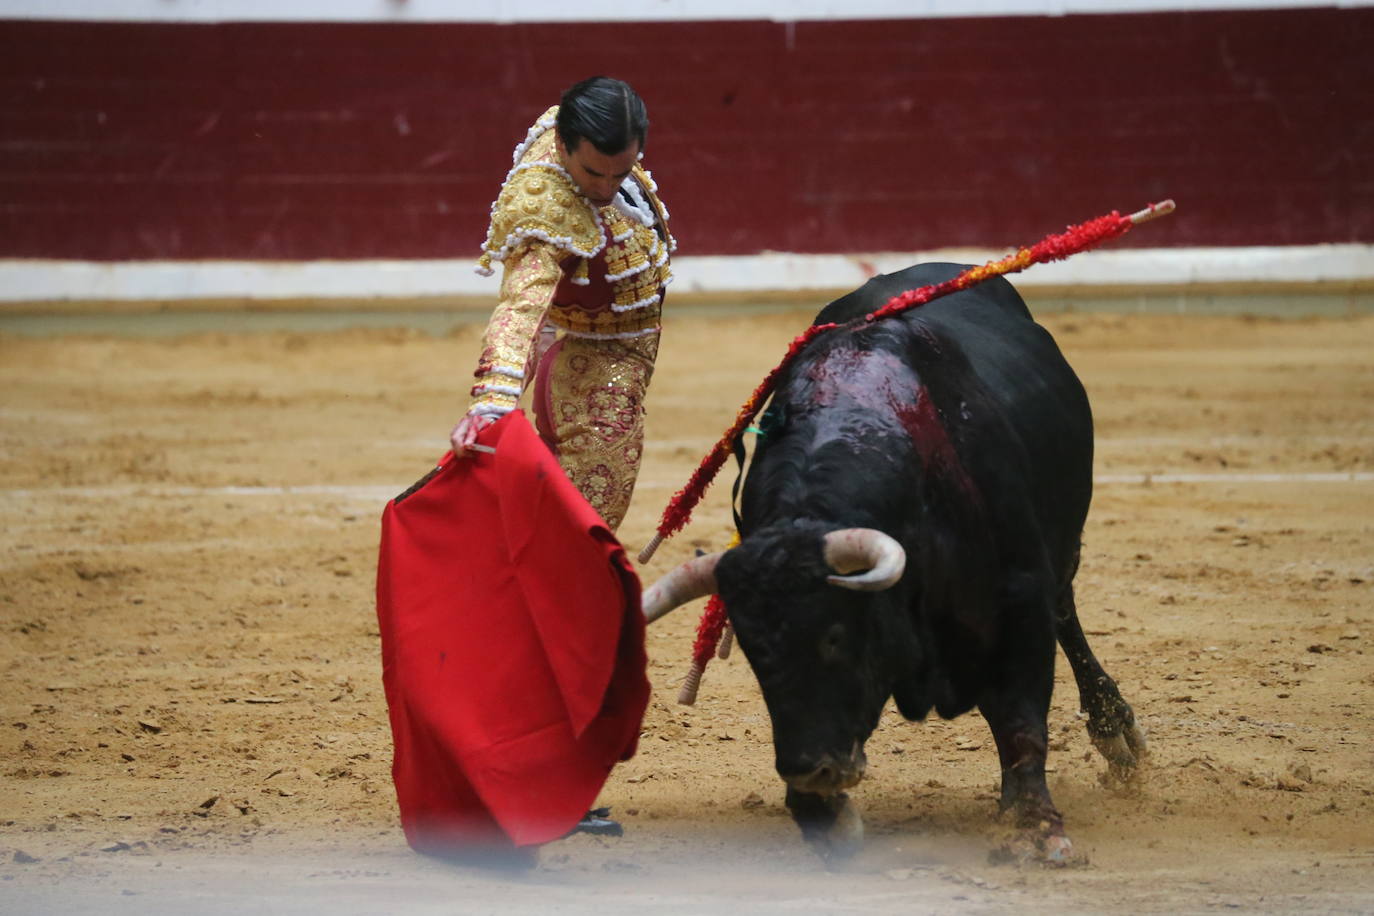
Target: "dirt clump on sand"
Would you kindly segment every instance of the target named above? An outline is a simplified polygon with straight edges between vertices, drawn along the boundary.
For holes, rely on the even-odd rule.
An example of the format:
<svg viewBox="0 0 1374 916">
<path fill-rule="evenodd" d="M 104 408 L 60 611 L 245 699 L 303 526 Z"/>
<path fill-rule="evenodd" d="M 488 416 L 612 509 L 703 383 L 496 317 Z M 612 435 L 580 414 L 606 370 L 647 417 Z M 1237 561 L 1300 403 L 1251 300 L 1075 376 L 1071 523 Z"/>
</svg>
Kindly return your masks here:
<svg viewBox="0 0 1374 916">
<path fill-rule="evenodd" d="M 464 403 L 481 327 L 464 323 L 442 338 L 404 330 L 200 334 L 180 337 L 0 336 L 0 891 L 27 911 L 174 910 L 198 882 L 291 911 L 294 887 L 343 911 L 389 900 L 469 899 L 515 910 L 642 903 L 647 892 L 684 910 L 727 899 L 757 909 L 895 913 L 916 905 L 990 910 L 1028 903 L 1059 909 L 1369 911 L 1374 901 L 1374 411 L 1374 319 L 1052 314 L 1043 318 L 1088 386 L 1097 424 L 1096 489 L 1077 586 L 1081 620 L 1151 739 L 1148 766 L 1135 783 L 1115 784 L 1090 745 L 1062 656 L 1051 719 L 1050 786 L 1084 864 L 1070 870 L 994 862 L 1004 827 L 996 818 L 997 753 L 979 716 L 908 724 L 890 709 L 868 744 L 869 776 L 854 794 L 865 813 L 869 845 L 845 870 L 827 874 L 786 815 L 773 766 L 767 715 L 743 657 L 711 663 L 696 707 L 675 704 L 701 604 L 669 616 L 648 634 L 654 692 L 637 757 L 616 769 L 602 796 L 627 827 L 624 839 L 576 837 L 543 848 L 535 874 L 509 879 L 428 861 L 407 852 L 397 822 L 372 590 L 381 506 L 433 465 Z M 648 540 L 661 511 L 810 315 L 805 310 L 727 318 L 670 316 L 649 403 L 649 437 L 640 487 L 620 535 L 632 554 Z M 666 544 L 642 574 L 648 581 L 699 549 L 722 549 L 731 537 L 728 467 L 686 531 Z"/>
</svg>

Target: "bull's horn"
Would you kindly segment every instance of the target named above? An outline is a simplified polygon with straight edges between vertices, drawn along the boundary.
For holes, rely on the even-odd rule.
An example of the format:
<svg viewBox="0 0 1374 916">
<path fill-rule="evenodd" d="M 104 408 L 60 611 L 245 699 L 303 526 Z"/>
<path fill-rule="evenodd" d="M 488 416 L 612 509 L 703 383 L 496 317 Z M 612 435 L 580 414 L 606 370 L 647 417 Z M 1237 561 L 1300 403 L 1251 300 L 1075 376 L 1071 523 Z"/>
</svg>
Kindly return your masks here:
<svg viewBox="0 0 1374 916">
<path fill-rule="evenodd" d="M 863 591 L 880 591 L 894 586 L 904 573 L 906 554 L 900 543 L 890 536 L 876 529 L 854 528 L 829 532 L 824 538 L 824 559 L 836 574 L 826 578 L 829 582 L 841 587 Z M 859 570 L 868 570 L 858 575 L 848 575 Z"/>
<path fill-rule="evenodd" d="M 651 623 L 677 607 L 694 599 L 715 593 L 717 589 L 714 569 L 724 552 L 717 552 L 689 560 L 663 576 L 642 593 L 642 607 L 646 622 Z"/>
</svg>

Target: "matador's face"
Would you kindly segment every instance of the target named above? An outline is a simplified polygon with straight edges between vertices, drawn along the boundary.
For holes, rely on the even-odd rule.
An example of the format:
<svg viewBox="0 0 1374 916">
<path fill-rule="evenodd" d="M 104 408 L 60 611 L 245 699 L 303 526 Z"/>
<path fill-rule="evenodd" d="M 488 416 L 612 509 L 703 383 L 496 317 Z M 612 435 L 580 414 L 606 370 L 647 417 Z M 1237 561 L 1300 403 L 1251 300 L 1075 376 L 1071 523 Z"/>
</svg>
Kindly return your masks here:
<svg viewBox="0 0 1374 916">
<path fill-rule="evenodd" d="M 637 140 L 623 151 L 613 155 L 603 153 L 591 142 L 582 140 L 569 150 L 559 136 L 556 142 L 562 165 L 592 204 L 599 207 L 609 205 L 638 158 L 641 146 Z"/>
</svg>

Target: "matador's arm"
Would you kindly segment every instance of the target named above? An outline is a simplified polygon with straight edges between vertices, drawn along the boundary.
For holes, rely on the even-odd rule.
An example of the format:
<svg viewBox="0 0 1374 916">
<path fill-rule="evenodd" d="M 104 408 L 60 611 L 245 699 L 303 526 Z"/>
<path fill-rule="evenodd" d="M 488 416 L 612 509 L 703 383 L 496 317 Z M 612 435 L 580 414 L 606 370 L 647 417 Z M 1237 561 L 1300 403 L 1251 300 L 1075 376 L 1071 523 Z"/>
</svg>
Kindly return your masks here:
<svg viewBox="0 0 1374 916">
<path fill-rule="evenodd" d="M 558 258 L 561 252 L 555 246 L 539 241 L 529 241 L 503 259 L 504 268 L 499 300 L 485 332 L 468 414 L 496 418 L 515 409 L 533 371 L 534 341 L 541 328 L 561 275 Z"/>
</svg>

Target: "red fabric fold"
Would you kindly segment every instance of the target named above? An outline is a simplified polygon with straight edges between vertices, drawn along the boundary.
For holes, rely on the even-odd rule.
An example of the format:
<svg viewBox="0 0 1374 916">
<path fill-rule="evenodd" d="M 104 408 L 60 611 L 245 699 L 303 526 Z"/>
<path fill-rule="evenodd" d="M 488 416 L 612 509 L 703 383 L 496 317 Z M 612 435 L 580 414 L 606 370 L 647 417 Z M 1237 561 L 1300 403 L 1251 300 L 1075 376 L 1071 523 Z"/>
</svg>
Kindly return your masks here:
<svg viewBox="0 0 1374 916">
<path fill-rule="evenodd" d="M 566 476 L 520 411 L 483 430 L 480 442 L 497 450 L 457 461 L 448 453 L 430 476 L 388 504 L 383 514 L 377 585 L 377 607 L 382 643 L 383 674 L 394 742 L 393 778 L 407 841 L 418 851 L 448 855 L 475 847 L 529 846 L 566 835 L 593 803 L 616 761 L 632 757 L 649 694 L 639 582 L 620 544 Z"/>
</svg>

